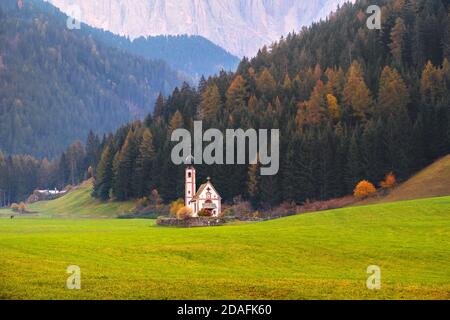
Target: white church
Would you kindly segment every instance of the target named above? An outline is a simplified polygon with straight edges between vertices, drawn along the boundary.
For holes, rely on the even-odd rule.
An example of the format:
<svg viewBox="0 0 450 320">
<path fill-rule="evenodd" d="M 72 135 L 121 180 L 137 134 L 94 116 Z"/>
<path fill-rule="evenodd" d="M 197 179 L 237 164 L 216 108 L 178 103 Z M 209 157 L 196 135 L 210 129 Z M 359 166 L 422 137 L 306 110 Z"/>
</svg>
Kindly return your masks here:
<svg viewBox="0 0 450 320">
<path fill-rule="evenodd" d="M 207 211 L 214 217 L 218 217 L 221 212 L 221 197 L 217 191 L 212 184 L 209 177 L 208 180 L 204 185 L 203 183 L 197 191 L 196 186 L 196 171 L 193 165 L 187 165 L 185 172 L 185 205 L 193 210 L 193 216 L 198 218 L 198 213 L 203 209 Z"/>
</svg>

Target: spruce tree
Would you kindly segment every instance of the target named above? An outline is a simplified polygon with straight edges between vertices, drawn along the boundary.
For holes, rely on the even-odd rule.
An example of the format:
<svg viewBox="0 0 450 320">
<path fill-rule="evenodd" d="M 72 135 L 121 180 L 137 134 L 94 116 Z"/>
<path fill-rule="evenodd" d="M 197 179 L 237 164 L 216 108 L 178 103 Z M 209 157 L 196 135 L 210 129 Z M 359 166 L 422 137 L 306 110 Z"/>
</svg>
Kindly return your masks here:
<svg viewBox="0 0 450 320">
<path fill-rule="evenodd" d="M 155 152 L 153 144 L 153 137 L 149 129 L 146 128 L 143 133 L 142 141 L 139 147 L 139 151 L 134 171 L 133 172 L 133 190 L 135 190 L 135 195 L 138 197 L 142 197 L 150 194 L 151 190 L 155 187 L 155 183 L 152 180 L 153 173 L 152 170 L 153 166 L 153 162 L 155 158 Z"/>
<path fill-rule="evenodd" d="M 110 196 L 110 192 L 112 185 L 113 177 L 113 173 L 112 169 L 113 165 L 113 153 L 111 152 L 111 148 L 108 144 L 104 150 L 102 154 L 101 158 L 96 171 L 96 176 L 94 184 L 93 196 L 103 201 L 109 200 Z"/>
</svg>

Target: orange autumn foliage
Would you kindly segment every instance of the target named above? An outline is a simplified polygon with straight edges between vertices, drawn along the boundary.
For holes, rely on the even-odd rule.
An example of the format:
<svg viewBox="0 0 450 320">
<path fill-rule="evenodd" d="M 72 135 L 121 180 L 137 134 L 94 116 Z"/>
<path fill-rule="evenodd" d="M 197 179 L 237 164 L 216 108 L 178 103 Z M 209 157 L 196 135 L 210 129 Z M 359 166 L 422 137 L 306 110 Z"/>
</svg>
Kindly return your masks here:
<svg viewBox="0 0 450 320">
<path fill-rule="evenodd" d="M 389 189 L 394 187 L 397 181 L 395 176 L 394 173 L 390 172 L 392 173 L 387 174 L 385 178 L 385 180 L 380 182 L 380 186 L 384 189 Z"/>
<path fill-rule="evenodd" d="M 361 199 L 366 198 L 376 193 L 376 189 L 374 185 L 368 181 L 364 180 L 360 182 L 359 182 L 354 191 L 354 196 Z"/>
</svg>

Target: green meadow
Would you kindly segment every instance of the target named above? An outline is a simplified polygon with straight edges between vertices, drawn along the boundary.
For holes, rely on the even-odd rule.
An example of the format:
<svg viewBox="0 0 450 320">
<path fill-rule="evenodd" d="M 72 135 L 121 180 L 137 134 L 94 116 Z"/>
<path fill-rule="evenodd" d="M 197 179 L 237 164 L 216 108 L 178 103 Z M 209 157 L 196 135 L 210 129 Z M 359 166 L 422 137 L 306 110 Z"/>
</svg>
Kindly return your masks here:
<svg viewBox="0 0 450 320">
<path fill-rule="evenodd" d="M 55 218 L 71 218 L 75 219 L 86 218 L 94 218 L 103 219 L 114 218 L 132 211 L 136 204 L 134 201 L 118 202 L 113 201 L 103 202 L 95 199 L 91 196 L 93 188 L 92 181 L 87 181 L 80 186 L 63 197 L 50 201 L 40 201 L 26 206 L 29 213 L 24 216 L 32 217 Z M 9 209 L 0 209 L 0 217 L 9 217 L 14 213 Z"/>
<path fill-rule="evenodd" d="M 382 204 L 301 215 L 267 222 L 210 228 L 182 229 L 156 227 L 153 220 L 13 218 L 0 218 L 0 299 L 450 299 L 450 197 L 429 199 Z M 81 269 L 81 290 L 66 290 L 66 268 L 71 265 L 78 265 Z M 366 288 L 367 268 L 370 264 L 381 267 L 381 289 L 373 291 Z"/>
</svg>

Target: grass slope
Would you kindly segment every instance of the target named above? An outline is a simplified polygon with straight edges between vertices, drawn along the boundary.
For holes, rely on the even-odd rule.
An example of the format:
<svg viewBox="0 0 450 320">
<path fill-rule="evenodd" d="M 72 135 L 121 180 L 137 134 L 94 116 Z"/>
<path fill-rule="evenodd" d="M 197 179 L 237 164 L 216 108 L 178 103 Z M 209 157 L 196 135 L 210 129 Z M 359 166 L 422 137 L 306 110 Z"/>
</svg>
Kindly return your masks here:
<svg viewBox="0 0 450 320">
<path fill-rule="evenodd" d="M 425 198 L 446 196 L 450 196 L 450 155 L 448 155 L 423 170 L 396 189 L 383 200 L 386 201 L 394 201 L 418 199 Z"/>
<path fill-rule="evenodd" d="M 154 222 L 147 220 L 0 219 L 0 298 L 7 299 L 353 299 L 450 299 L 450 197 L 348 208 L 313 214 L 301 215 L 262 223 L 212 228 L 188 229 L 162 228 L 154 226 Z M 382 272 L 382 290 L 372 292 L 366 288 L 366 270 L 369 265 L 380 265 Z M 78 291 L 65 290 L 67 276 L 66 269 L 70 265 L 81 266 L 82 289 Z"/>
<path fill-rule="evenodd" d="M 77 189 L 72 191 L 65 196 L 55 200 L 38 202 L 27 206 L 28 211 L 33 212 L 32 216 L 67 218 L 114 218 L 125 213 L 129 213 L 135 206 L 135 202 L 101 202 L 91 197 L 92 189 L 92 181 L 86 182 Z M 12 210 L 7 209 L 3 210 L 0 210 L 0 215 L 8 216 L 12 214 Z"/>
</svg>

